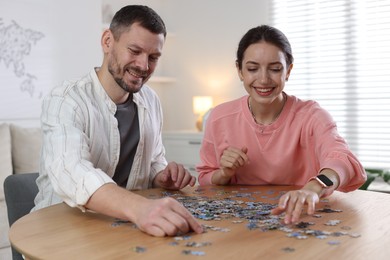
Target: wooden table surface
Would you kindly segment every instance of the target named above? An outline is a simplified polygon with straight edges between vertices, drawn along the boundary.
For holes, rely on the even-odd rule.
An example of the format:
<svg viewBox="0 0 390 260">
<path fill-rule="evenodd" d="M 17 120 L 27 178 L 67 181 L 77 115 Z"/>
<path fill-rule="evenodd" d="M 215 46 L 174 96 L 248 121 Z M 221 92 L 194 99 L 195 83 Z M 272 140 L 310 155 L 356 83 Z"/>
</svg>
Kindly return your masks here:
<svg viewBox="0 0 390 260">
<path fill-rule="evenodd" d="M 390 259 L 390 194 L 358 190 L 350 193 L 336 192 L 331 196 L 318 204 L 317 209 L 329 208 L 342 211 L 332 213 L 316 212 L 317 217 L 303 215 L 302 220 L 311 224 L 306 229 L 329 232 L 325 237 L 304 234 L 306 228 L 299 228 L 294 225 L 284 226 L 292 230 L 271 230 L 267 231 L 257 228 L 249 229 L 249 221 L 236 218 L 228 218 L 220 220 L 199 220 L 202 224 L 215 227 L 202 234 L 191 233 L 186 236 L 177 238 L 169 237 L 159 238 L 150 236 L 140 231 L 131 223 L 121 223 L 112 218 L 90 212 L 83 213 L 78 208 L 71 208 L 62 203 L 28 214 L 20 219 L 11 227 L 9 235 L 12 245 L 30 259 L 170 259 L 344 259 L 368 259 L 372 260 L 383 259 Z M 215 201 L 231 198 L 242 201 L 258 201 L 276 204 L 278 198 L 283 192 L 293 188 L 284 186 L 238 186 L 218 187 L 204 187 L 186 188 L 179 192 L 172 192 L 182 197 L 189 196 L 209 196 Z M 164 191 L 159 188 L 137 192 L 145 197 L 156 198 L 161 197 Z M 210 243 L 200 247 L 187 247 L 186 242 Z M 191 250 L 203 255 L 185 255 Z M 341 222 L 333 226 L 325 225 L 330 221 Z M 143 250 L 137 252 L 136 248 Z"/>
</svg>

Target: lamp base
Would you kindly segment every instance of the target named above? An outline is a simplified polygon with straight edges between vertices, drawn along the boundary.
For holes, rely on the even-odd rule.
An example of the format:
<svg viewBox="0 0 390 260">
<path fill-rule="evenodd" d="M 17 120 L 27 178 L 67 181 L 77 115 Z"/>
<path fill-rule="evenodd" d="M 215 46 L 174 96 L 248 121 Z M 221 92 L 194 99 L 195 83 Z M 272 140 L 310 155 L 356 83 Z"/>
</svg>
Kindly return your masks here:
<svg viewBox="0 0 390 260">
<path fill-rule="evenodd" d="M 203 132 L 203 116 L 201 115 L 197 118 L 196 125 L 197 130 L 201 132 L 202 130 Z"/>
</svg>

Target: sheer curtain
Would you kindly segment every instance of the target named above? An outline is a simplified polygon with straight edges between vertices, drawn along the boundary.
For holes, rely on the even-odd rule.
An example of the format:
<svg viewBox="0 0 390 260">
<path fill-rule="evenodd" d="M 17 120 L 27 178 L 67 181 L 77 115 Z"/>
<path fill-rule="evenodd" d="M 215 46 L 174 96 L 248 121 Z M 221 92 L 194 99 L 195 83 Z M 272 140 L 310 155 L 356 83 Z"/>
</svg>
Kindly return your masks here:
<svg viewBox="0 0 390 260">
<path fill-rule="evenodd" d="M 332 1 L 286 0 L 270 0 L 270 24 L 283 31 L 291 42 L 295 61 L 291 77 L 285 88 L 288 93 L 295 95 L 302 99 L 314 99 L 330 112 L 337 123 L 339 132 L 347 141 L 352 151 L 358 156 L 364 167 L 390 169 L 390 0 L 338 0 Z"/>
</svg>

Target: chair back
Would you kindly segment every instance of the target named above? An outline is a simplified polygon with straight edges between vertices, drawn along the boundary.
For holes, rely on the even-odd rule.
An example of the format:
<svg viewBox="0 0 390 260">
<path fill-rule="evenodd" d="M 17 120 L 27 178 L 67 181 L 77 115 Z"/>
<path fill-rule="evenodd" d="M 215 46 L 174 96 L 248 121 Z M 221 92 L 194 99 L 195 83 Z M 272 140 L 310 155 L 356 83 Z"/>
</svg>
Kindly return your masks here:
<svg viewBox="0 0 390 260">
<path fill-rule="evenodd" d="M 38 192 L 38 188 L 36 182 L 36 180 L 39 174 L 37 173 L 29 173 L 27 174 L 15 174 L 7 176 L 4 182 L 4 192 L 8 215 L 9 225 L 10 226 L 16 221 L 20 218 L 29 213 L 34 206 L 34 199 Z M 12 248 L 13 260 L 19 259 L 23 259 L 21 255 Z"/>
</svg>

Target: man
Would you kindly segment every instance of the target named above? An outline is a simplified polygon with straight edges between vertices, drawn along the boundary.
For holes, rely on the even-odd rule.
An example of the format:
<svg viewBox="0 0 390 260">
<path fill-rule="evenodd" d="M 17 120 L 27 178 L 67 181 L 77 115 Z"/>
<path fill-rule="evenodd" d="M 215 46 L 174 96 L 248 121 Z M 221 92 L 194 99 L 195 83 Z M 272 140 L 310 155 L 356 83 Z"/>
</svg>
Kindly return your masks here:
<svg viewBox="0 0 390 260">
<path fill-rule="evenodd" d="M 192 230 L 198 233 L 202 233 L 202 227 L 189 212 L 178 202 L 171 198 L 152 200 L 137 195 L 129 190 L 157 187 L 176 190 L 195 183 L 195 178 L 179 164 L 172 162 L 167 164 L 161 139 L 162 117 L 161 105 L 155 93 L 145 84 L 154 71 L 161 54 L 166 34 L 166 29 L 161 17 L 148 7 L 135 5 L 124 7 L 115 14 L 109 29 L 103 32 L 101 43 L 104 54 L 102 66 L 94 69 L 87 75 L 76 82 L 66 83 L 62 87 L 56 88 L 44 100 L 41 118 L 43 133 L 43 145 L 41 159 L 40 175 L 37 181 L 39 192 L 36 198 L 34 210 L 64 201 L 70 206 L 94 211 L 117 218 L 129 220 L 136 224 L 140 230 L 154 236 L 173 236 L 179 233 L 186 233 Z"/>
</svg>

